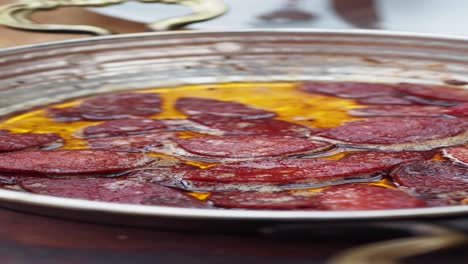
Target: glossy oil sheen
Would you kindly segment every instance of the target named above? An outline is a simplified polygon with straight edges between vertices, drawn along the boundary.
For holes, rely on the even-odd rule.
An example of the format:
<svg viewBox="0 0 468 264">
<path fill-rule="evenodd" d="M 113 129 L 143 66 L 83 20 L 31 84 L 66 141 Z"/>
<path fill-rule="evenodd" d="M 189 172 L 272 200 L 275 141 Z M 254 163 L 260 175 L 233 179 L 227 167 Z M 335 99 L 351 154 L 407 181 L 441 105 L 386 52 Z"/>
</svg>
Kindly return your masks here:
<svg viewBox="0 0 468 264">
<path fill-rule="evenodd" d="M 354 99 L 345 99 L 332 96 L 306 93 L 297 89 L 298 82 L 265 83 L 238 83 L 195 85 L 176 87 L 146 89 L 131 92 L 152 93 L 160 93 L 163 104 L 162 112 L 149 117 L 154 119 L 163 118 L 184 118 L 188 117 L 173 107 L 177 98 L 191 96 L 238 102 L 277 113 L 277 119 L 313 127 L 323 128 L 337 126 L 344 122 L 358 119 L 347 114 L 348 109 L 361 107 Z M 16 132 L 58 133 L 64 138 L 65 142 L 62 148 L 69 149 L 80 149 L 87 148 L 85 141 L 72 135 L 86 126 L 95 125 L 102 122 L 95 121 L 57 122 L 47 116 L 47 107 L 37 109 L 7 118 L 0 125 L 0 129 L 6 129 Z M 81 98 L 64 103 L 52 105 L 48 107 L 67 107 L 77 105 L 85 98 Z M 339 153 L 317 158 L 336 160 L 340 158 L 349 152 L 344 151 Z M 184 162 L 198 166 L 202 168 L 216 164 L 188 160 L 184 160 Z M 377 182 L 368 183 L 389 187 L 393 187 L 392 182 L 385 178 Z M 190 194 L 202 200 L 208 197 L 209 193 L 190 192 Z M 198 134 L 191 132 L 178 132 L 178 137 L 190 137 Z M 300 191 L 314 192 L 324 188 L 320 187 Z M 150 155 L 164 157 L 164 154 L 154 153 L 146 153 Z"/>
</svg>

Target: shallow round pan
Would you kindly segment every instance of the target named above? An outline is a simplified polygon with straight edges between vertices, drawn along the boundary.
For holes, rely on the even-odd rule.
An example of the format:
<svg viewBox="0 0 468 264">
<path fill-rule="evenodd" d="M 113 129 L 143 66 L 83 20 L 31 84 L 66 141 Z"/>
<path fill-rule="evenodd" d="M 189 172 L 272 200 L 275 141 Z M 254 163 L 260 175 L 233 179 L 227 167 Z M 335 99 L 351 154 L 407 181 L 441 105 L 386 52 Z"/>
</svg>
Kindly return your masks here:
<svg viewBox="0 0 468 264">
<path fill-rule="evenodd" d="M 3 116 L 76 97 L 108 91 L 174 86 L 188 84 L 252 81 L 292 81 L 312 79 L 331 80 L 350 80 L 429 83 L 440 84 L 447 80 L 468 81 L 468 38 L 419 34 L 372 31 L 305 30 L 248 30 L 250 31 L 156 33 L 114 36 L 43 44 L 4 50 L 0 52 L 0 116 Z M 0 189 L 0 206 L 31 212 L 87 221 L 144 226 L 159 226 L 188 229 L 216 229 L 235 224 L 237 228 L 253 226 L 258 227 L 287 224 L 303 224 L 344 223 L 413 219 L 417 220 L 468 217 L 468 206 L 366 211 L 289 211 L 192 209 L 107 203 L 55 197 Z"/>
</svg>

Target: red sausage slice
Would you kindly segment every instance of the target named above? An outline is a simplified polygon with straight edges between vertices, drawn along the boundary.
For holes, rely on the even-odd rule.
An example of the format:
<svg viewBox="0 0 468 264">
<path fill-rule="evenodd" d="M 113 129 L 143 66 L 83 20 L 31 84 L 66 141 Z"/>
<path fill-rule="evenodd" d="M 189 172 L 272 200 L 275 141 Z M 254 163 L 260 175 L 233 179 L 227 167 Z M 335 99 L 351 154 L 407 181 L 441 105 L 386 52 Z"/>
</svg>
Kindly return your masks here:
<svg viewBox="0 0 468 264">
<path fill-rule="evenodd" d="M 63 197 L 100 201 L 135 204 L 183 207 L 198 208 L 209 208 L 208 204 L 198 200 L 179 191 L 166 187 L 150 183 L 144 183 L 133 180 L 110 178 L 90 178 L 73 177 L 61 179 L 41 178 L 32 178 L 20 180 L 20 186 L 29 191 L 35 193 Z"/>
<path fill-rule="evenodd" d="M 273 112 L 272 112 L 257 108 L 240 103 L 231 101 L 222 101 L 213 99 L 205 98 L 187 97 L 177 99 L 177 100 L 175 105 L 176 109 L 188 115 L 209 114 L 218 116 L 241 117 L 250 119 L 263 118 L 268 118 L 277 115 Z"/>
<path fill-rule="evenodd" d="M 426 202 L 428 207 L 433 207 L 446 206 L 454 204 L 450 199 L 442 198 L 431 198 L 429 199 L 425 199 Z"/>
<path fill-rule="evenodd" d="M 401 97 L 387 95 L 389 96 L 377 96 L 362 98 L 357 100 L 357 102 L 361 104 L 376 105 L 410 105 L 414 104 L 414 102 L 408 99 Z"/>
<path fill-rule="evenodd" d="M 168 131 L 183 130 L 188 124 L 187 120 L 181 119 L 121 119 L 115 120 L 107 121 L 97 125 L 89 126 L 84 129 L 82 133 L 85 138 L 101 137 L 118 136 L 122 136 L 135 134 L 139 134 L 162 131 Z"/>
<path fill-rule="evenodd" d="M 452 79 L 447 79 L 449 80 L 444 80 L 444 83 L 448 84 L 448 85 L 463 86 L 468 84 L 468 82 L 462 80 Z"/>
<path fill-rule="evenodd" d="M 401 186 L 408 188 L 421 195 L 430 197 L 436 195 L 455 192 L 467 192 L 468 188 L 468 167 L 452 164 L 451 162 L 443 161 L 426 161 L 424 162 L 416 162 L 403 165 L 393 172 L 392 171 L 391 175 L 395 183 Z"/>
<path fill-rule="evenodd" d="M 161 100 L 159 94 L 153 93 L 118 93 L 116 94 L 108 94 L 95 96 L 85 100 L 78 107 L 58 108 L 49 108 L 48 112 L 56 121 L 74 121 L 83 119 L 96 120 L 104 120 L 143 117 L 161 112 Z"/>
<path fill-rule="evenodd" d="M 87 99 L 80 104 L 80 109 L 84 118 L 94 120 L 119 119 L 124 118 L 148 116 L 157 113 L 161 111 L 161 100 L 159 94 L 153 93 L 121 93 L 115 94 L 100 95 Z"/>
<path fill-rule="evenodd" d="M 446 101 L 453 102 L 468 102 L 468 90 L 466 89 L 455 88 L 448 86 L 427 85 L 408 83 L 401 83 L 397 85 L 399 91 L 406 93 L 419 97 L 429 99 Z"/>
<path fill-rule="evenodd" d="M 1 172 L 0 175 L 0 185 L 12 185 L 17 183 L 19 178 L 27 178 L 32 176 L 25 174 L 9 173 L 5 172 Z"/>
<path fill-rule="evenodd" d="M 444 139 L 457 136 L 460 141 L 466 141 L 466 136 L 468 124 L 465 120 L 454 118 L 428 117 L 377 117 L 375 118 L 344 123 L 340 126 L 327 129 L 322 132 L 318 133 L 319 136 L 355 144 L 386 145 L 406 143 L 410 143 L 424 149 L 426 140 L 427 141 Z M 428 146 L 429 149 L 439 146 L 443 146 L 443 143 L 434 143 L 436 146 Z M 452 140 L 450 145 L 454 144 Z"/>
<path fill-rule="evenodd" d="M 468 166 L 468 145 L 463 145 L 465 146 L 454 146 L 446 148 L 445 147 L 442 151 L 444 157 L 448 158 L 456 163 Z"/>
<path fill-rule="evenodd" d="M 45 147 L 46 145 L 52 146 L 51 144 L 54 143 L 53 147 L 59 147 L 62 139 L 58 134 L 54 133 L 0 133 L 0 152 L 13 151 L 31 148 Z"/>
<path fill-rule="evenodd" d="M 126 136 L 116 137 L 96 138 L 92 138 L 87 140 L 87 145 L 94 149 L 104 149 L 117 151 L 130 152 L 155 152 L 163 146 L 165 141 L 167 141 L 172 138 L 176 138 L 175 133 L 169 132 L 159 132 L 161 133 L 156 133 L 137 135 Z"/>
<path fill-rule="evenodd" d="M 176 185 L 188 172 L 199 169 L 198 167 L 191 165 L 179 162 L 164 164 L 160 162 L 156 165 L 158 166 L 153 166 L 132 172 L 126 177 L 129 179 L 136 179 L 141 182 L 162 183 L 166 185 Z"/>
<path fill-rule="evenodd" d="M 51 107 L 47 109 L 47 115 L 56 121 L 63 122 L 68 122 L 83 120 L 82 113 L 79 107 L 73 107 L 55 108 Z"/>
<path fill-rule="evenodd" d="M 224 192 L 215 192 L 211 193 L 208 199 L 217 207 L 232 208 L 255 209 L 271 209 L 275 210 L 282 209 L 287 209 L 291 210 L 296 209 L 307 209 L 312 208 L 316 205 L 311 197 L 296 195 L 289 192 L 266 192 L 250 191 L 246 192 L 240 191 L 226 191 Z"/>
<path fill-rule="evenodd" d="M 240 136 L 212 136 L 185 138 L 180 138 L 175 140 L 179 147 L 192 154 L 202 156 L 222 158 L 253 158 L 289 155 L 303 153 L 312 151 L 316 152 L 325 150 L 333 147 L 330 143 L 315 141 L 304 138 L 281 136 L 251 135 L 242 135 Z"/>
<path fill-rule="evenodd" d="M 379 83 L 346 82 L 328 82 L 310 81 L 300 83 L 299 90 L 310 93 L 317 93 L 335 96 L 345 98 L 362 98 L 380 96 L 388 96 L 395 95 L 397 92 L 395 85 Z"/>
<path fill-rule="evenodd" d="M 420 160 L 427 160 L 423 154 L 416 152 L 357 152 L 359 153 L 350 154 L 339 160 L 325 160 L 308 158 L 298 159 L 272 159 L 238 162 L 222 164 L 205 169 L 190 171 L 187 172 L 183 182 L 188 189 L 215 190 L 232 189 L 261 188 L 273 184 L 276 186 L 285 187 L 289 189 L 289 185 L 293 187 L 303 187 L 320 186 L 347 181 L 365 181 L 375 176 L 379 175 L 383 171 L 403 163 Z M 258 184 L 258 186 L 250 185 L 249 184 Z M 235 184 L 247 184 L 247 185 L 237 185 Z"/>
<path fill-rule="evenodd" d="M 10 152 L 0 155 L 0 171 L 5 172 L 14 172 L 46 174 L 64 175 L 69 174 L 115 173 L 129 170 L 141 167 L 155 160 L 154 159 L 140 154 L 118 152 L 103 150 L 31 150 L 29 151 Z"/>
<path fill-rule="evenodd" d="M 411 196 L 402 191 L 396 189 L 392 189 L 380 186 L 359 184 L 345 184 L 330 187 L 320 192 L 320 193 L 317 197 L 317 208 L 324 210 L 368 210 L 391 209 L 409 208 L 422 207 L 426 206 L 426 202 L 422 199 Z"/>
<path fill-rule="evenodd" d="M 452 115 L 460 117 L 468 117 L 468 103 L 463 103 L 465 104 L 462 104 L 448 108 L 446 111 L 446 113 Z"/>
<path fill-rule="evenodd" d="M 208 127 L 214 129 L 223 131 L 225 135 L 247 135 L 251 134 L 266 135 L 279 135 L 302 136 L 310 134 L 320 130 L 285 121 L 266 118 L 260 119 L 247 119 L 232 117 L 219 116 L 208 114 L 201 114 L 199 115 L 193 115 L 188 118 L 190 120 Z"/>
<path fill-rule="evenodd" d="M 348 113 L 353 116 L 365 117 L 372 116 L 403 116 L 401 117 L 410 116 L 433 117 L 439 117 L 445 115 L 446 107 L 436 106 L 418 106 L 414 105 L 410 106 L 390 105 L 383 105 L 381 106 L 373 106 L 362 108 L 357 108 L 348 110 Z"/>
</svg>

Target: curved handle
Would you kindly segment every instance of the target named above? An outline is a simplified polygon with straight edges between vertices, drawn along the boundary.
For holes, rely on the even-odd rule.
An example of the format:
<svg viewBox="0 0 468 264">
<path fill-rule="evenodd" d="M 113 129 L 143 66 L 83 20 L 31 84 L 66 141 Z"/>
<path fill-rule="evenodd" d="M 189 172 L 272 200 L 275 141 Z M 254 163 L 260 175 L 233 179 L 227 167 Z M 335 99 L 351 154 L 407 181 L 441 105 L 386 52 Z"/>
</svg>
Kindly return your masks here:
<svg viewBox="0 0 468 264">
<path fill-rule="evenodd" d="M 263 227 L 257 231 L 264 235 L 281 239 L 289 239 L 309 237 L 316 239 L 329 239 L 331 235 L 335 239 L 340 239 L 345 240 L 350 238 L 379 240 L 386 239 L 382 241 L 354 247 L 338 253 L 329 260 L 329 264 L 347 264 L 351 263 L 368 264 L 394 264 L 407 257 L 415 256 L 441 249 L 447 248 L 468 242 L 468 219 L 459 218 L 418 221 L 364 221 L 330 222 L 280 224 L 271 226 Z"/>
<path fill-rule="evenodd" d="M 193 11 L 192 13 L 184 16 L 170 18 L 162 20 L 148 24 L 149 28 L 156 31 L 161 31 L 179 28 L 186 25 L 198 22 L 209 20 L 217 17 L 222 15 L 227 12 L 228 8 L 226 4 L 219 0 L 160 0 L 159 2 L 169 4 L 178 4 L 190 7 Z M 156 2 L 153 0 L 139 0 L 142 2 Z"/>
<path fill-rule="evenodd" d="M 464 243 L 468 242 L 468 236 L 464 233 L 454 229 L 435 224 L 410 222 L 401 222 L 403 223 L 385 224 L 380 225 L 384 228 L 399 228 L 419 235 L 414 237 L 395 239 L 363 245 L 346 250 L 333 257 L 329 262 L 331 264 L 346 264 L 350 263 L 371 264 L 375 263 L 384 264 L 397 264 L 401 259 L 428 253 L 437 250 L 447 248 Z"/>
<path fill-rule="evenodd" d="M 23 0 L 0 7 L 0 24 L 13 28 L 23 30 L 50 32 L 61 32 L 80 33 L 96 35 L 108 35 L 113 33 L 110 30 L 100 27 L 85 25 L 40 24 L 30 19 L 31 14 L 40 10 L 52 10 L 60 7 L 73 6 L 94 7 L 118 4 L 128 1 L 126 0 Z M 227 7 L 222 0 L 139 0 L 139 2 L 152 3 L 177 4 L 192 8 L 192 13 L 183 16 L 166 19 L 148 24 L 147 25 L 149 29 L 160 31 L 174 29 L 189 24 L 212 19 L 221 15 L 227 11 Z"/>
</svg>

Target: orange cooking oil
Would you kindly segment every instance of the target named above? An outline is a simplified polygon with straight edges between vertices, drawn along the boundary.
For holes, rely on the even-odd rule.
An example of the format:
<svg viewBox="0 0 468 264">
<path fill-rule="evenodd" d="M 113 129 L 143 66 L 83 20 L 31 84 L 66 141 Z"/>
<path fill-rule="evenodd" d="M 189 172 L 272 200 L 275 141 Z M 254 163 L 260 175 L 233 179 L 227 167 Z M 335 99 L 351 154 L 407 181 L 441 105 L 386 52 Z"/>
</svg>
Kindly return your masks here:
<svg viewBox="0 0 468 264">
<path fill-rule="evenodd" d="M 265 82 L 263 83 L 237 83 L 193 85 L 147 89 L 132 92 L 148 93 L 153 92 L 160 94 L 163 102 L 162 107 L 162 112 L 154 115 L 149 118 L 187 118 L 184 114 L 174 108 L 175 101 L 181 97 L 201 97 L 229 101 L 235 101 L 278 113 L 277 119 L 314 127 L 323 128 L 337 126 L 344 122 L 358 119 L 347 114 L 347 109 L 362 107 L 355 100 L 315 94 L 306 93 L 296 89 L 298 83 L 290 82 L 279 82 L 271 83 Z M 46 107 L 38 109 L 7 118 L 0 123 L 0 128 L 17 132 L 59 133 L 65 141 L 62 148 L 71 149 L 78 149 L 87 148 L 83 139 L 74 136 L 79 131 L 85 127 L 102 123 L 97 121 L 57 122 L 47 116 Z M 84 99 L 78 99 L 64 103 L 52 105 L 47 107 L 68 107 L 78 104 Z M 214 163 L 184 160 L 184 162 L 204 168 L 214 165 Z M 393 187 L 392 182 L 383 178 L 380 182 L 368 183 L 388 187 Z M 192 192 L 188 194 L 202 200 L 206 199 L 210 193 L 200 193 Z M 202 135 L 194 132 L 178 132 L 178 136 L 185 137 L 199 136 Z M 343 152 L 320 158 L 327 159 L 338 159 L 344 156 L 347 152 Z M 314 192 L 323 189 L 323 188 L 312 188 L 305 191 Z M 148 153 L 153 156 L 166 157 L 164 154 Z"/>
</svg>

